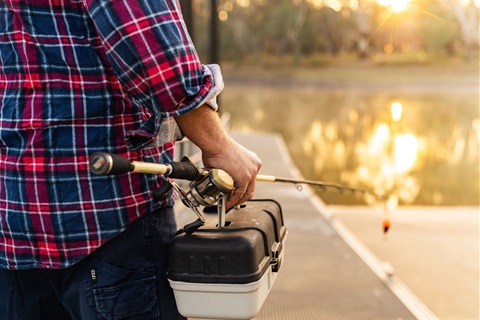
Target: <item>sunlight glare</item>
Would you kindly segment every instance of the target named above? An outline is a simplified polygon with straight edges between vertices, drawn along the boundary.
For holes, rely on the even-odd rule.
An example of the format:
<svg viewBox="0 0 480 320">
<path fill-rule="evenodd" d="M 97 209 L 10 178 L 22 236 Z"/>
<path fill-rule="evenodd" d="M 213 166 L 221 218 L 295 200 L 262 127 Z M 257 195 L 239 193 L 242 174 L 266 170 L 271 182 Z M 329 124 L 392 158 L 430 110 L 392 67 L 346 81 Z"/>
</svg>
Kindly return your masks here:
<svg viewBox="0 0 480 320">
<path fill-rule="evenodd" d="M 391 6 L 392 10 L 396 12 L 402 12 L 406 10 L 408 6 L 409 0 L 396 0 L 395 2 L 394 0 Z"/>
<path fill-rule="evenodd" d="M 392 118 L 394 122 L 399 122 L 402 117 L 403 107 L 401 103 L 399 102 L 393 102 L 391 106 L 391 112 Z"/>
<path fill-rule="evenodd" d="M 228 19 L 228 15 L 227 11 L 223 10 L 220 10 L 218 14 L 218 17 L 220 21 L 226 21 Z"/>
<path fill-rule="evenodd" d="M 392 4 L 392 0 L 377 0 L 377 3 L 381 5 L 382 6 L 386 7 L 391 5 Z"/>
<path fill-rule="evenodd" d="M 471 5 L 476 6 L 474 7 L 480 8 L 480 0 L 455 0 L 458 1 L 462 6 L 467 7 Z"/>
<path fill-rule="evenodd" d="M 412 134 L 403 134 L 395 136 L 395 147 L 394 151 L 395 167 L 395 171 L 398 173 L 403 174 L 409 171 L 414 165 L 417 159 L 418 151 L 418 139 Z"/>
<path fill-rule="evenodd" d="M 342 3 L 338 0 L 325 0 L 325 4 L 328 8 L 329 7 L 335 11 L 339 12 L 342 8 Z"/>
<path fill-rule="evenodd" d="M 302 144 L 302 148 L 304 153 L 306 156 L 310 156 L 312 154 L 313 146 L 312 141 L 307 139 L 304 139 Z"/>
<path fill-rule="evenodd" d="M 314 7 L 318 9 L 322 7 L 323 5 L 323 0 L 309 0 L 309 1 Z"/>
<path fill-rule="evenodd" d="M 322 131 L 322 125 L 320 121 L 315 121 L 312 123 L 311 134 L 311 139 L 315 141 L 320 139 Z"/>
<path fill-rule="evenodd" d="M 228 11 L 232 11 L 233 9 L 233 2 L 230 0 L 229 0 L 225 2 L 224 5 L 224 10 Z"/>
<path fill-rule="evenodd" d="M 350 0 L 350 2 L 349 6 L 352 10 L 356 10 L 359 6 L 359 0 Z"/>
<path fill-rule="evenodd" d="M 368 145 L 368 154 L 373 156 L 382 154 L 387 144 L 390 139 L 390 129 L 388 125 L 384 123 L 379 123 L 376 127 L 373 135 Z"/>
<path fill-rule="evenodd" d="M 394 50 L 394 49 L 393 45 L 389 43 L 390 44 L 386 44 L 384 47 L 384 52 L 387 54 L 392 54 Z"/>
<path fill-rule="evenodd" d="M 325 134 L 326 138 L 333 141 L 337 139 L 338 133 L 338 129 L 336 123 L 330 123 L 326 126 L 325 130 Z"/>
<path fill-rule="evenodd" d="M 408 5 L 411 0 L 376 0 L 379 5 L 386 7 L 390 7 L 393 11 L 398 12 L 402 12 L 406 10 L 408 6 Z"/>
<path fill-rule="evenodd" d="M 420 190 L 420 188 L 419 184 L 413 177 L 409 176 L 407 176 L 403 181 L 402 185 L 399 189 L 398 195 L 402 202 L 408 204 L 414 201 L 418 194 Z"/>
<path fill-rule="evenodd" d="M 250 0 L 236 0 L 237 4 L 242 7 L 246 8 L 249 7 L 250 3 Z"/>
</svg>

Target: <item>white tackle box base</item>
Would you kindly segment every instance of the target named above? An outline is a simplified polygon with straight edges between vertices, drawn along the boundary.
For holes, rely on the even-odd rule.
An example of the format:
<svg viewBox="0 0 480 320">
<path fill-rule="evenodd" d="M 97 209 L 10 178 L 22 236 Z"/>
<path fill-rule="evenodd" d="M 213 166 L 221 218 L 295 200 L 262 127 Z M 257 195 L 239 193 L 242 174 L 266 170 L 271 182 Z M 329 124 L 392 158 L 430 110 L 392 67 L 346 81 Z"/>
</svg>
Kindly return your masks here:
<svg viewBox="0 0 480 320">
<path fill-rule="evenodd" d="M 245 284 L 225 284 L 203 283 L 192 283 L 168 280 L 173 290 L 179 311 L 184 317 L 201 318 L 228 319 L 251 319 L 255 317 L 260 310 L 269 293 L 278 274 L 277 272 L 272 272 L 270 267 L 258 281 Z"/>
</svg>

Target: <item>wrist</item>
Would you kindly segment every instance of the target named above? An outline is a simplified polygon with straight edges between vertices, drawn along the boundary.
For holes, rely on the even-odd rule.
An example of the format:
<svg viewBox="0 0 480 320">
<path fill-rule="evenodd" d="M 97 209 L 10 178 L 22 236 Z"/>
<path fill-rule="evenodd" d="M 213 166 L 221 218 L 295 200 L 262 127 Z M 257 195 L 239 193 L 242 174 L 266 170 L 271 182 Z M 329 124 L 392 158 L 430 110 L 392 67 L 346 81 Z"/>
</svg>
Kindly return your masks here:
<svg viewBox="0 0 480 320">
<path fill-rule="evenodd" d="M 203 105 L 183 115 L 174 118 L 183 134 L 202 150 L 202 152 L 211 155 L 221 154 L 226 149 L 231 147 L 236 143 L 229 136 L 225 130 L 217 113 L 213 109 L 206 105 Z"/>
</svg>

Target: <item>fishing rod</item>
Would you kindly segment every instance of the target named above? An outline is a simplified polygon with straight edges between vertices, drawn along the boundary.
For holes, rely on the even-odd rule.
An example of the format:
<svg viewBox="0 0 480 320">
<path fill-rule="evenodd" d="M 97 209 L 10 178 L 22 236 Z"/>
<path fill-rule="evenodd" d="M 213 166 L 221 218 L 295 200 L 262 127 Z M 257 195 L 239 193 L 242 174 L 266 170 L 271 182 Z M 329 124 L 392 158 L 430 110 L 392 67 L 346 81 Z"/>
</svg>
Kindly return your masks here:
<svg viewBox="0 0 480 320">
<path fill-rule="evenodd" d="M 225 206 L 225 201 L 229 193 L 234 190 L 234 182 L 230 175 L 223 170 L 212 168 L 199 168 L 186 157 L 182 158 L 180 162 L 172 162 L 165 164 L 151 163 L 139 161 L 132 161 L 119 155 L 105 152 L 96 152 L 89 158 L 91 172 L 98 175 L 114 175 L 132 172 L 163 175 L 167 177 L 167 183 L 155 191 L 155 196 L 161 198 L 172 189 L 176 190 L 184 204 L 198 216 L 198 220 L 184 228 L 189 234 L 205 223 L 205 219 L 198 209 L 199 206 L 209 207 L 218 204 L 219 216 L 219 225 L 224 224 Z M 338 190 L 339 192 L 348 191 L 354 193 L 369 194 L 384 202 L 388 200 L 386 196 L 378 194 L 373 191 L 340 184 L 319 181 L 279 177 L 270 175 L 258 174 L 255 181 L 286 183 L 294 184 L 299 192 L 303 189 L 302 185 L 311 185 L 325 191 L 329 188 Z M 190 180 L 188 191 L 183 190 L 173 179 Z M 387 219 L 383 220 L 384 234 L 388 231 L 391 222 Z"/>
<path fill-rule="evenodd" d="M 218 182 L 227 189 L 223 192 L 230 191 L 234 188 L 226 185 L 225 186 L 228 174 L 222 170 L 199 168 L 185 157 L 179 162 L 173 162 L 165 164 L 150 163 L 138 161 L 131 161 L 124 157 L 114 154 L 103 152 L 97 152 L 90 158 L 91 170 L 94 174 L 118 174 L 130 172 L 156 174 L 160 174 L 174 178 L 194 181 L 212 171 L 218 178 L 214 178 L 213 181 Z M 309 185 L 319 187 L 323 192 L 328 188 L 335 189 L 341 192 L 345 191 L 349 191 L 353 193 L 369 194 L 380 200 L 387 200 L 386 196 L 374 192 L 370 190 L 334 183 L 329 183 L 321 181 L 300 179 L 281 177 L 271 175 L 257 174 L 256 181 L 270 182 L 289 183 L 294 184 L 300 192 L 302 189 L 302 185 Z"/>
<path fill-rule="evenodd" d="M 296 185 L 297 189 L 301 192 L 303 184 L 318 187 L 323 191 L 326 191 L 327 188 L 335 189 L 340 192 L 347 191 L 354 193 L 369 194 L 375 197 L 380 200 L 384 201 L 387 199 L 386 196 L 378 194 L 373 191 L 340 184 L 323 182 L 323 181 L 308 180 L 289 178 L 258 174 L 256 178 L 256 181 L 272 182 L 289 183 Z"/>
</svg>

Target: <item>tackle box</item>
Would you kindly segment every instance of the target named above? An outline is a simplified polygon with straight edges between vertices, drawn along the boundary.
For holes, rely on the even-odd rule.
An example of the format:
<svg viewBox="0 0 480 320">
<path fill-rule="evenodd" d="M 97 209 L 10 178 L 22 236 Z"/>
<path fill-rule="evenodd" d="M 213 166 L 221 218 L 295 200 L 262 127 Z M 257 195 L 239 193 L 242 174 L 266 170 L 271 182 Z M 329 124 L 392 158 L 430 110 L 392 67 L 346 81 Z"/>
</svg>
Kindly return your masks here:
<svg viewBox="0 0 480 320">
<path fill-rule="evenodd" d="M 219 228 L 217 221 L 209 220 L 192 234 L 180 233 L 172 241 L 170 249 L 168 278 L 174 293 L 179 311 L 184 317 L 227 319 L 250 319 L 256 316 L 269 293 L 277 276 L 282 264 L 287 233 L 280 205 L 275 200 L 250 200 L 238 208 L 231 209 L 225 216 L 225 226 Z"/>
</svg>

